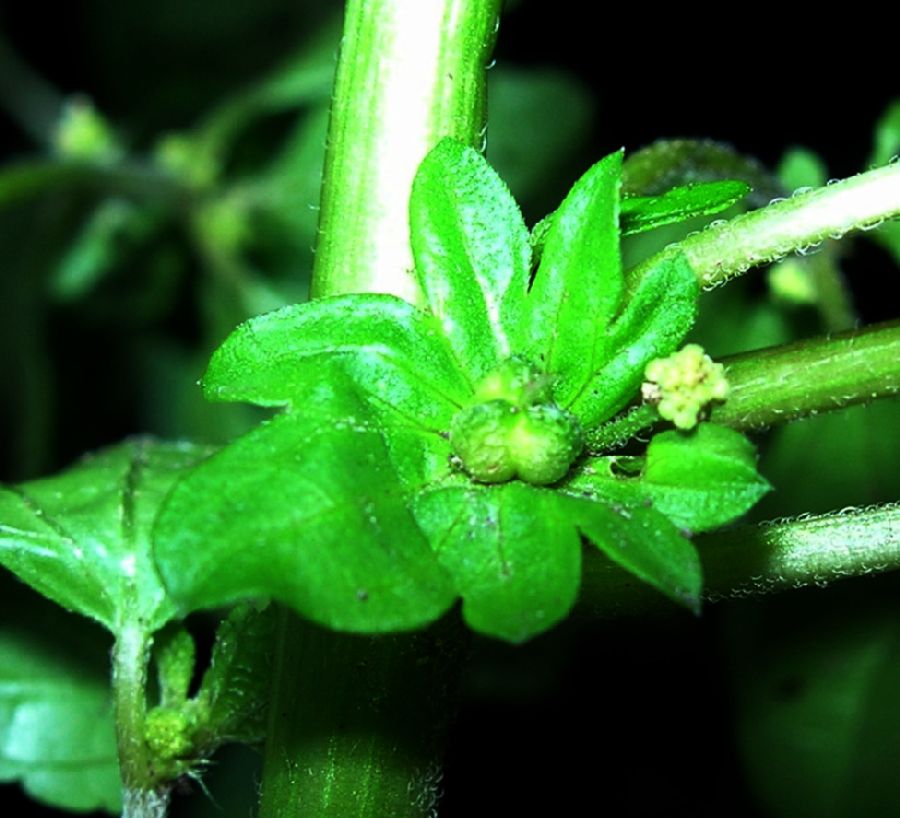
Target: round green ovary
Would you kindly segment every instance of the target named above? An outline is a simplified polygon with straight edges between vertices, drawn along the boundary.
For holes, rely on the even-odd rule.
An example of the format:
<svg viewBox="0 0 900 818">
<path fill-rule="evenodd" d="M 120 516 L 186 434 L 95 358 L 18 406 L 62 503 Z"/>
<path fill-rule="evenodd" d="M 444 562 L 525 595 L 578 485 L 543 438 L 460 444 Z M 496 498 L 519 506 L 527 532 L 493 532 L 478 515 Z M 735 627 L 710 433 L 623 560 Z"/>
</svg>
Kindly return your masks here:
<svg viewBox="0 0 900 818">
<path fill-rule="evenodd" d="M 459 411 L 451 421 L 450 438 L 451 447 L 467 472 L 476 480 L 487 483 L 505 482 L 515 478 L 534 484 L 541 485 L 555 482 L 563 477 L 583 447 L 583 437 L 580 425 L 574 416 L 550 403 L 549 380 L 524 361 L 511 358 L 496 372 L 488 376 L 476 391 L 476 397 L 482 401 Z"/>
</svg>

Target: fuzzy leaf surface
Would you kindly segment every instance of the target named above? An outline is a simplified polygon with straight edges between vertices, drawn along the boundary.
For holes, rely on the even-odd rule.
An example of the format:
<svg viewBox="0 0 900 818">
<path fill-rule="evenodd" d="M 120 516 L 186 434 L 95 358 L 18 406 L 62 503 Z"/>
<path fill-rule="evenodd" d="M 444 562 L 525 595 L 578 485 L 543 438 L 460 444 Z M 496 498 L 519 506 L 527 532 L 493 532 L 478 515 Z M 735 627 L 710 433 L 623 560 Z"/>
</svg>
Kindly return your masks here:
<svg viewBox="0 0 900 818">
<path fill-rule="evenodd" d="M 702 572 L 699 557 L 693 544 L 681 535 L 673 523 L 660 512 L 651 507 L 572 498 L 568 503 L 569 512 L 582 533 L 608 557 L 623 568 L 656 588 L 676 602 L 699 613 Z"/>
<path fill-rule="evenodd" d="M 590 381 L 564 405 L 579 416 L 585 426 L 590 427 L 610 417 L 627 404 L 636 394 L 643 380 L 645 367 L 651 360 L 671 354 L 681 343 L 696 318 L 699 285 L 695 274 L 681 253 L 662 255 L 659 262 L 642 277 L 624 310 L 598 344 L 600 349 Z"/>
<path fill-rule="evenodd" d="M 529 235 L 520 212 L 506 185 L 478 152 L 454 140 L 445 138 L 424 158 L 414 180 L 410 201 L 411 244 L 418 278 L 428 308 L 438 320 L 463 371 L 475 379 L 485 375 L 512 352 L 512 334 L 524 323 L 524 304 L 529 280 L 531 255 Z"/>
<path fill-rule="evenodd" d="M 97 620 L 116 634 L 125 623 L 140 620 L 148 630 L 156 630 L 175 615 L 175 609 L 156 573 L 150 553 L 150 530 L 158 508 L 175 480 L 211 452 L 207 447 L 133 439 L 85 458 L 59 475 L 0 490 L 0 562 L 41 593 L 66 608 Z"/>
<path fill-rule="evenodd" d="M 204 394 L 213 401 L 247 401 L 262 406 L 287 406 L 300 411 L 315 411 L 309 401 L 316 392 L 313 385 L 322 381 L 329 362 L 338 362 L 379 411 L 425 426 L 434 425 L 445 429 L 449 416 L 472 391 L 465 377 L 458 369 L 437 320 L 394 296 L 377 294 L 354 295 L 325 298 L 268 313 L 241 324 L 214 353 L 203 379 Z"/>
<path fill-rule="evenodd" d="M 644 196 L 624 198 L 621 203 L 621 229 L 623 235 L 632 235 L 683 221 L 698 216 L 714 215 L 727 209 L 745 197 L 751 191 L 748 184 L 736 180 L 723 180 L 675 187 L 657 196 Z"/>
<path fill-rule="evenodd" d="M 654 436 L 647 450 L 646 466 L 640 481 L 643 490 L 657 508 L 677 525 L 695 532 L 705 531 L 727 523 L 743 514 L 772 488 L 757 471 L 755 448 L 746 437 L 736 431 L 709 423 L 703 423 L 690 434 L 669 430 Z"/>
<path fill-rule="evenodd" d="M 286 413 L 267 422 L 220 451 L 175 487 L 162 511 L 155 530 L 156 560 L 167 588 L 185 610 L 222 605 L 253 597 L 276 598 L 314 621 L 339 630 L 370 632 L 401 630 L 420 626 L 439 616 L 453 601 L 453 589 L 406 508 L 404 487 L 394 467 L 382 428 L 352 380 L 333 367 L 307 397 L 316 411 Z"/>
<path fill-rule="evenodd" d="M 541 258 L 528 299 L 529 311 L 527 324 L 522 324 L 517 348 L 556 377 L 556 400 L 561 405 L 567 405 L 579 394 L 601 363 L 604 341 L 608 326 L 620 308 L 623 286 L 619 242 L 618 216 L 622 153 L 608 155 L 585 173 L 573 187 L 555 214 L 545 234 Z"/>
<path fill-rule="evenodd" d="M 463 616 L 475 631 L 518 643 L 546 630 L 564 617 L 574 604 L 580 583 L 581 553 L 580 538 L 553 493 L 514 481 L 493 487 L 448 487 L 420 494 L 415 501 L 416 518 L 441 563 L 453 577 L 457 588 L 463 599 Z"/>
</svg>

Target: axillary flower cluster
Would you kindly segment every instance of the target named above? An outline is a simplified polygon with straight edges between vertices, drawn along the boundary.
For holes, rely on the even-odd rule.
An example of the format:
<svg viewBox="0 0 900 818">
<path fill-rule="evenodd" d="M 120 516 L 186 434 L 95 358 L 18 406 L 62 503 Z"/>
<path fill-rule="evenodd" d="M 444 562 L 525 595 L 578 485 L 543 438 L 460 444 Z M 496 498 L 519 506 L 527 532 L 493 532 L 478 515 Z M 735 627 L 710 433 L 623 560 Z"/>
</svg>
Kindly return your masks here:
<svg viewBox="0 0 900 818">
<path fill-rule="evenodd" d="M 583 431 L 577 417 L 554 404 L 552 394 L 552 379 L 521 357 L 512 357 L 479 383 L 475 393 L 475 402 L 456 413 L 450 426 L 450 444 L 460 466 L 474 479 L 486 483 L 506 482 L 515 478 L 537 485 L 550 484 L 561 479 L 582 450 L 584 443 Z"/>
</svg>

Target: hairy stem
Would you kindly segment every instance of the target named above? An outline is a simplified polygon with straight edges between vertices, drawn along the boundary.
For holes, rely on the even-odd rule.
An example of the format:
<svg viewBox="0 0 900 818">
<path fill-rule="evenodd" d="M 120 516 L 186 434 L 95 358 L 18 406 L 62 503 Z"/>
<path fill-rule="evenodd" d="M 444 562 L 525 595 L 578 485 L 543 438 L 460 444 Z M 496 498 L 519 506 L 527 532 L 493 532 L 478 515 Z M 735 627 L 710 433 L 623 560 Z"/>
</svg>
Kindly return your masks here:
<svg viewBox="0 0 900 818">
<path fill-rule="evenodd" d="M 663 252 L 671 252 L 675 248 L 683 252 L 705 287 L 710 288 L 720 285 L 756 266 L 776 260 L 796 251 L 804 252 L 829 238 L 838 238 L 851 231 L 871 228 L 900 215 L 900 164 L 892 164 L 847 179 L 770 205 L 708 228 L 689 237 Z M 636 278 L 654 262 L 654 257 L 640 264 L 632 273 Z"/>
<path fill-rule="evenodd" d="M 416 304 L 420 297 L 414 277 L 408 230 L 408 202 L 413 176 L 424 155 L 442 137 L 453 136 L 468 144 L 483 148 L 485 129 L 485 68 L 492 49 L 501 0 L 348 0 L 343 43 L 336 75 L 321 200 L 320 229 L 312 286 L 313 297 L 350 292 L 382 292 L 394 294 Z"/>
<path fill-rule="evenodd" d="M 169 798 L 169 789 L 155 780 L 151 754 L 145 739 L 145 728 L 147 709 L 146 694 L 147 666 L 152 638 L 139 627 L 127 626 L 117 635 L 113 655 L 113 681 L 119 764 L 123 790 L 123 818 L 165 818 Z"/>
<path fill-rule="evenodd" d="M 451 715 L 462 640 L 457 632 L 447 633 L 449 623 L 440 623 L 423 633 L 371 637 L 328 632 L 298 619 L 291 612 L 281 611 L 280 639 L 282 646 L 275 668 L 275 704 L 271 709 L 260 818 L 426 818 L 433 815 L 439 797 L 443 733 Z"/>
<path fill-rule="evenodd" d="M 701 556 L 705 578 L 705 598 L 711 602 L 815 585 L 822 586 L 842 578 L 872 574 L 900 568 L 900 503 L 883 506 L 844 510 L 827 514 L 739 527 L 698 537 L 696 541 Z M 630 614 L 662 607 L 669 604 L 649 586 L 624 576 L 622 570 L 600 555 L 589 552 L 592 556 L 586 560 L 582 598 L 586 611 L 593 615 Z"/>
<path fill-rule="evenodd" d="M 802 417 L 900 393 L 900 322 L 893 322 L 824 338 L 781 346 L 737 356 L 726 361 L 726 374 L 732 389 L 727 401 L 712 411 L 711 418 L 714 422 L 740 429 L 758 428 L 788 422 Z"/>
</svg>

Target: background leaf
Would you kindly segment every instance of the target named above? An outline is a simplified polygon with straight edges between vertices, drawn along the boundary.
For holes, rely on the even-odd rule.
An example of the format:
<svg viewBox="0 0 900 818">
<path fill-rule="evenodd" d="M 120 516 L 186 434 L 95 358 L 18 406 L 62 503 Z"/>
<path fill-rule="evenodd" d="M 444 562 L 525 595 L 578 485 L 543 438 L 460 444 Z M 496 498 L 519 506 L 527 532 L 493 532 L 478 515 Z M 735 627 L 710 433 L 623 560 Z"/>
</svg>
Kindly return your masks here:
<svg viewBox="0 0 900 818">
<path fill-rule="evenodd" d="M 601 341 L 621 302 L 623 284 L 619 251 L 618 211 L 622 155 L 620 151 L 608 156 L 593 166 L 573 187 L 554 215 L 546 236 L 540 261 L 528 299 L 528 323 L 521 326 L 516 348 L 525 352 L 538 364 L 557 377 L 555 397 L 559 404 L 568 407 L 577 396 L 600 364 Z"/>
<path fill-rule="evenodd" d="M 475 379 L 486 374 L 514 351 L 515 335 L 525 320 L 523 308 L 530 272 L 530 242 L 522 216 L 506 185 L 478 152 L 453 140 L 445 138 L 423 159 L 414 181 L 410 201 L 411 244 L 418 278 L 428 306 L 440 323 L 462 370 Z"/>
<path fill-rule="evenodd" d="M 724 180 L 676 187 L 656 196 L 644 197 L 627 197 L 622 200 L 620 217 L 622 235 L 629 235 L 643 232 L 699 216 L 713 215 L 725 210 L 746 196 L 750 189 L 748 185 L 740 181 Z"/>
<path fill-rule="evenodd" d="M 116 633 L 126 623 L 138 621 L 150 632 L 159 628 L 174 615 L 174 607 L 160 584 L 150 556 L 150 529 L 160 503 L 176 478 L 210 453 L 208 448 L 194 445 L 158 443 L 147 439 L 134 439 L 89 456 L 61 474 L 0 491 L 0 561 L 24 581 L 65 608 L 89 616 Z"/>
<path fill-rule="evenodd" d="M 438 489 L 418 494 L 414 505 L 416 518 L 441 563 L 453 577 L 457 590 L 463 598 L 463 617 L 475 631 L 518 643 L 547 630 L 566 616 L 576 600 L 580 579 L 581 553 L 580 539 L 552 493 L 515 481 L 492 487 L 469 486 Z"/>
<path fill-rule="evenodd" d="M 121 807 L 121 794 L 109 678 L 109 642 L 99 630 L 35 598 L 21 587 L 4 589 L 0 635 L 0 782 L 19 781 L 30 796 L 59 808 L 78 811 L 105 810 L 117 814 Z"/>
</svg>

